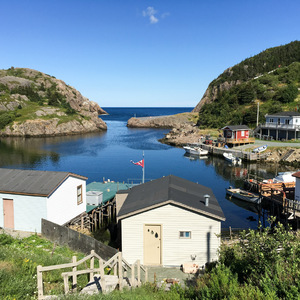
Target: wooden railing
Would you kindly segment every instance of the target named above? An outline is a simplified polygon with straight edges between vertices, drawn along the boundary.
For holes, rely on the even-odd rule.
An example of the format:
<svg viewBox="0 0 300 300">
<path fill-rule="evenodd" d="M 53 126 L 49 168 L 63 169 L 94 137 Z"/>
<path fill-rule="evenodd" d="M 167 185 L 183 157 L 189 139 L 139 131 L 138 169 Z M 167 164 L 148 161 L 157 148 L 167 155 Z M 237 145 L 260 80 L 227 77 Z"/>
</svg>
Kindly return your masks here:
<svg viewBox="0 0 300 300">
<path fill-rule="evenodd" d="M 37 277 L 38 295 L 38 299 L 44 299 L 47 297 L 44 293 L 43 282 L 43 272 L 57 270 L 59 269 L 72 268 L 72 271 L 67 272 L 63 272 L 62 275 L 64 282 L 64 291 L 67 295 L 70 291 L 69 281 L 69 277 L 72 277 L 72 285 L 71 289 L 73 293 L 77 291 L 77 276 L 84 274 L 89 274 L 90 281 L 92 281 L 95 273 L 100 273 L 100 283 L 103 290 L 105 290 L 105 282 L 104 278 L 105 272 L 105 268 L 110 267 L 110 270 L 114 270 L 114 275 L 118 276 L 119 289 L 122 290 L 123 286 L 123 276 L 126 275 L 127 270 L 130 269 L 131 271 L 131 281 L 130 283 L 132 287 L 140 286 L 141 282 L 141 270 L 145 271 L 145 282 L 148 281 L 147 269 L 140 265 L 140 261 L 138 259 L 134 264 L 130 265 L 122 256 L 122 254 L 120 251 L 107 261 L 105 261 L 98 255 L 92 249 L 91 254 L 78 261 L 76 256 L 73 256 L 72 263 L 60 264 L 62 265 L 47 266 L 43 267 L 42 265 L 37 266 Z M 78 266 L 88 261 L 90 259 L 90 268 L 82 270 L 77 270 Z M 95 258 L 98 259 L 99 267 L 95 269 Z M 137 280 L 135 280 L 135 268 L 137 268 Z"/>
</svg>

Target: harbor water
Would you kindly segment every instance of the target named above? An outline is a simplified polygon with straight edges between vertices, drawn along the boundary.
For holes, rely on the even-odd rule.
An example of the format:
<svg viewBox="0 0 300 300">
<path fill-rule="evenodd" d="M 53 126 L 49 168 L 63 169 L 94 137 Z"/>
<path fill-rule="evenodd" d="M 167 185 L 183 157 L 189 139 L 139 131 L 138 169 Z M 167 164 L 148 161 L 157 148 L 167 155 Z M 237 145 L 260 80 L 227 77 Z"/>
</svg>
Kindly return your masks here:
<svg viewBox="0 0 300 300">
<path fill-rule="evenodd" d="M 68 171 L 88 177 L 88 183 L 95 181 L 101 182 L 108 179 L 121 182 L 140 183 L 142 179 L 142 168 L 129 162 L 142 160 L 143 151 L 145 156 L 145 182 L 172 174 L 211 188 L 224 212 L 226 219 L 222 224 L 222 228 L 256 228 L 258 223 L 257 208 L 244 203 L 233 202 L 225 197 L 225 189 L 230 186 L 241 187 L 245 178 L 251 173 L 264 178 L 273 178 L 279 170 L 275 166 L 258 164 L 243 164 L 239 166 L 233 166 L 220 157 L 207 156 L 203 158 L 191 157 L 186 156 L 184 149 L 173 147 L 161 143 L 157 140 L 161 138 L 170 130 L 166 129 L 137 129 L 127 128 L 126 124 L 128 119 L 134 116 L 138 117 L 166 115 L 189 111 L 193 108 L 103 108 L 110 114 L 100 117 L 107 123 L 108 131 L 104 132 L 82 135 L 44 138 L 0 138 L 0 167 L 56 171 Z"/>
</svg>

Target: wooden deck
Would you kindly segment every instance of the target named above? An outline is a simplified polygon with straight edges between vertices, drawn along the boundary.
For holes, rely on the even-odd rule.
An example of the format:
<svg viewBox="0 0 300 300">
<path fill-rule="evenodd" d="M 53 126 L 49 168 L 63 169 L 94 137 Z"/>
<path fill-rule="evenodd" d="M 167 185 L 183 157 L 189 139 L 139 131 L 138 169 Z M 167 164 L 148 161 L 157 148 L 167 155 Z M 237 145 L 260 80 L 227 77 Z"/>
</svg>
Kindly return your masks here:
<svg viewBox="0 0 300 300">
<path fill-rule="evenodd" d="M 227 145 L 236 146 L 242 145 L 255 143 L 255 138 L 236 139 L 225 138 L 226 142 Z"/>
<path fill-rule="evenodd" d="M 217 147 L 210 145 L 202 144 L 198 145 L 205 150 L 207 150 L 210 154 L 214 155 L 223 156 L 223 153 L 231 153 L 235 156 L 245 161 L 258 161 L 266 159 L 266 158 L 268 155 L 268 153 L 254 153 L 246 151 L 231 149 L 227 149 L 223 147 Z"/>
</svg>

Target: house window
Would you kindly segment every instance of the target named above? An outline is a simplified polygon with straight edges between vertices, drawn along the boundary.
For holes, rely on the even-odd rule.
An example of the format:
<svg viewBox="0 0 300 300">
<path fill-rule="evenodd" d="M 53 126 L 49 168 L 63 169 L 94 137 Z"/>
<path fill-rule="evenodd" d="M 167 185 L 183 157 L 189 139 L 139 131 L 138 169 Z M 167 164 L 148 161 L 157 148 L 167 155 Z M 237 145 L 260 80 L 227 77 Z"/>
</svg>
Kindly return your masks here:
<svg viewBox="0 0 300 300">
<path fill-rule="evenodd" d="M 184 239 L 190 239 L 191 237 L 191 232 L 189 231 L 180 231 L 179 234 L 179 238 Z"/>
<path fill-rule="evenodd" d="M 285 124 L 289 124 L 290 122 L 289 118 L 288 120 L 287 118 L 285 121 Z"/>
<path fill-rule="evenodd" d="M 278 124 L 280 124 L 280 118 L 278 118 Z"/>
<path fill-rule="evenodd" d="M 83 203 L 82 192 L 82 185 L 78 186 L 77 187 L 77 203 L 78 205 L 82 203 Z"/>
<path fill-rule="evenodd" d="M 269 120 L 270 123 L 273 123 L 274 121 L 273 117 L 272 119 L 271 117 Z"/>
</svg>

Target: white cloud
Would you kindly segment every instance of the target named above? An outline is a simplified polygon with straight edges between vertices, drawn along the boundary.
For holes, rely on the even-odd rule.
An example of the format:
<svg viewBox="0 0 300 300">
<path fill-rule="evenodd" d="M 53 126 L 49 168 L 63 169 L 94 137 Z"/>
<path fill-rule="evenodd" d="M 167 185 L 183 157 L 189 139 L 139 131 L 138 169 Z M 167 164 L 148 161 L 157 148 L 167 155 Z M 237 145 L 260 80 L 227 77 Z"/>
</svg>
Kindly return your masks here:
<svg viewBox="0 0 300 300">
<path fill-rule="evenodd" d="M 149 17 L 150 23 L 153 24 L 157 23 L 160 20 L 154 15 L 158 13 L 157 12 L 154 8 L 155 7 L 147 7 L 147 9 L 143 11 L 143 16 L 145 17 Z"/>
</svg>

